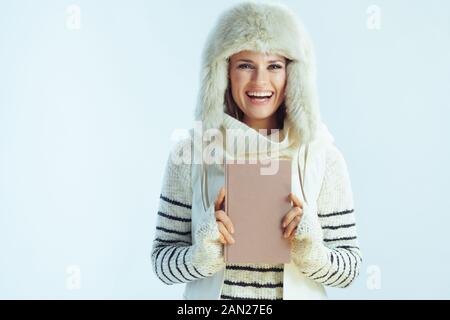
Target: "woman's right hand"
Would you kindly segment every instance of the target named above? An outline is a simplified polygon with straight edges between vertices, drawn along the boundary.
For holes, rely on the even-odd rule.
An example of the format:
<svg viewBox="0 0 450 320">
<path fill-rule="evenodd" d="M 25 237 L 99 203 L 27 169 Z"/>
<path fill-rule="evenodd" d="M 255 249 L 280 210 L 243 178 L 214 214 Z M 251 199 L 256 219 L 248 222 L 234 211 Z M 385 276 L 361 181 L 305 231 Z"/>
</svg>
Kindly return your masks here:
<svg viewBox="0 0 450 320">
<path fill-rule="evenodd" d="M 220 234 L 220 242 L 224 244 L 233 244 L 235 241 L 231 235 L 234 233 L 234 228 L 231 220 L 228 216 L 223 209 L 224 208 L 225 194 L 225 189 L 223 186 L 219 191 L 218 195 L 215 201 L 215 216 Z"/>
</svg>

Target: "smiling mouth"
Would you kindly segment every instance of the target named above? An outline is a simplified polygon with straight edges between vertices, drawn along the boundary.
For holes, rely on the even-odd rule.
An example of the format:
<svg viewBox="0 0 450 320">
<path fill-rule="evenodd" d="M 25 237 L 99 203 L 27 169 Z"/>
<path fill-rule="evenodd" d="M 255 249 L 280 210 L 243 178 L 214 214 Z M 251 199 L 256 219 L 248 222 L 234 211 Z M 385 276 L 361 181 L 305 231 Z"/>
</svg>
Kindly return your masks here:
<svg viewBox="0 0 450 320">
<path fill-rule="evenodd" d="M 273 92 L 255 93 L 250 92 L 246 92 L 246 95 L 251 99 L 256 99 L 260 100 L 269 99 L 273 96 Z"/>
<path fill-rule="evenodd" d="M 246 92 L 246 95 L 248 99 L 252 105 L 258 105 L 260 106 L 268 104 L 271 100 L 274 95 L 274 92 L 270 91 L 267 91 L 263 92 Z"/>
</svg>

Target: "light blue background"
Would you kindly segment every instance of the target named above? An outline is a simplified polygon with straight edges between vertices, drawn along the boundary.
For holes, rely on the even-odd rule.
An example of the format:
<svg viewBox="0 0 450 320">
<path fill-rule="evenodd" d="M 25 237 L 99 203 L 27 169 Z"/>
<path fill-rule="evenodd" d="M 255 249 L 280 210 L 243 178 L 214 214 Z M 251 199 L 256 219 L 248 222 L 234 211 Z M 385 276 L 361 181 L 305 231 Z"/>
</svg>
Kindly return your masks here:
<svg viewBox="0 0 450 320">
<path fill-rule="evenodd" d="M 0 298 L 126 298 L 153 299 L 180 298 L 184 285 L 166 286 L 157 279 L 151 269 L 150 256 L 163 170 L 172 143 L 170 136 L 175 128 L 190 128 L 199 84 L 200 56 L 206 37 L 220 12 L 236 1 L 31 1 L 1 0 L 0 5 Z M 352 181 L 360 242 L 365 257 L 360 277 L 349 289 L 329 289 L 330 297 L 339 299 L 450 298 L 450 255 L 448 229 L 450 221 L 449 173 L 450 63 L 450 3 L 444 0 L 424 1 L 306 1 L 285 1 L 303 20 L 315 43 L 318 66 L 318 83 L 322 115 L 346 159 Z M 66 27 L 67 8 L 71 3 L 81 7 L 81 30 L 71 30 Z M 368 5 L 381 7 L 381 30 L 369 30 L 366 25 Z M 69 265 L 80 266 L 81 289 L 68 291 L 66 285 Z M 379 280 L 379 290 L 369 285 L 374 278 Z M 374 265 L 381 273 L 371 273 Z"/>
</svg>

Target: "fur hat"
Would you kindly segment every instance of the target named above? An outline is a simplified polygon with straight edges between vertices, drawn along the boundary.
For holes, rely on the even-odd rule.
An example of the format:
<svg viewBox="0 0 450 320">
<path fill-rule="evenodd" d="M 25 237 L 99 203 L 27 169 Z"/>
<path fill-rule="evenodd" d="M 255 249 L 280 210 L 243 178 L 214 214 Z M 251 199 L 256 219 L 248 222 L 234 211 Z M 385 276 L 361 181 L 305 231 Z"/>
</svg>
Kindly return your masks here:
<svg viewBox="0 0 450 320">
<path fill-rule="evenodd" d="M 260 51 L 284 56 L 292 61 L 287 66 L 287 82 L 285 90 L 286 122 L 295 138 L 303 144 L 314 140 L 321 122 L 320 118 L 316 86 L 316 73 L 313 46 L 306 31 L 298 18 L 292 11 L 282 4 L 253 1 L 246 1 L 230 8 L 220 16 L 216 25 L 208 36 L 202 57 L 201 84 L 197 105 L 195 111 L 195 120 L 202 121 L 203 129 L 218 128 L 222 125 L 225 112 L 225 94 L 228 83 L 228 58 L 234 54 L 244 50 Z"/>
</svg>

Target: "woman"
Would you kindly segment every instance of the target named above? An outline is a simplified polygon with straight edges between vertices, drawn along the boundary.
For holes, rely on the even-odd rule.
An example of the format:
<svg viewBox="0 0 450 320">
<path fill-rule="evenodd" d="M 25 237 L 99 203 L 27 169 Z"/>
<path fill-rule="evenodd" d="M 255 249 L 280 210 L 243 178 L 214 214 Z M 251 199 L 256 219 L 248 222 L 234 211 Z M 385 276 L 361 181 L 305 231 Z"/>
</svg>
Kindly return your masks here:
<svg viewBox="0 0 450 320">
<path fill-rule="evenodd" d="M 278 265 L 260 264 L 224 264 L 223 246 L 233 244 L 233 223 L 223 210 L 224 194 L 224 176 L 223 161 L 205 164 L 204 159 L 198 163 L 174 163 L 181 151 L 198 151 L 195 130 L 191 130 L 191 136 L 177 143 L 167 162 L 160 199 L 156 231 L 152 252 L 152 263 L 155 274 L 166 284 L 186 283 L 184 298 L 191 299 L 326 299 L 325 286 L 348 287 L 358 275 L 362 260 L 356 232 L 352 191 L 345 161 L 341 153 L 333 144 L 333 139 L 320 119 L 315 84 L 315 66 L 313 50 L 307 34 L 296 16 L 285 6 L 273 3 L 244 2 L 233 7 L 223 14 L 208 39 L 203 56 L 202 84 L 195 116 L 202 123 L 201 138 L 203 148 L 205 132 L 212 129 L 216 136 L 225 137 L 225 143 L 219 139 L 208 139 L 226 159 L 251 159 L 267 156 L 245 150 L 232 154 L 228 148 L 227 133 L 231 130 L 245 131 L 246 143 L 261 141 L 277 152 L 267 157 L 280 159 L 289 157 L 300 171 L 293 170 L 294 191 L 289 196 L 293 205 L 281 221 L 286 241 L 292 241 L 291 263 Z M 277 135 L 269 129 L 279 130 Z"/>
</svg>

